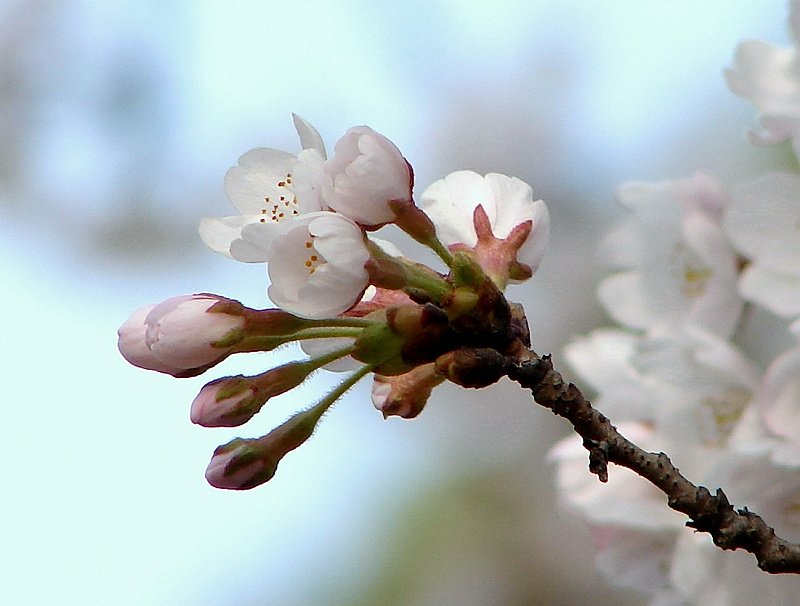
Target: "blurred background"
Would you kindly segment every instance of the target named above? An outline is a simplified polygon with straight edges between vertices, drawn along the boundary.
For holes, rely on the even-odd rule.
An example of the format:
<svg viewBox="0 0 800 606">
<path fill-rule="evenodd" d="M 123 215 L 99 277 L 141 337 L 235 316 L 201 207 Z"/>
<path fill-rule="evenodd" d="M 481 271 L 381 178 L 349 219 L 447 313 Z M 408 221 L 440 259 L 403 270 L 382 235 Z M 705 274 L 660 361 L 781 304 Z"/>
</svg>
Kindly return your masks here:
<svg viewBox="0 0 800 606">
<path fill-rule="evenodd" d="M 202 473 L 215 447 L 237 436 L 260 436 L 336 384 L 336 375 L 322 375 L 271 403 L 244 428 L 209 430 L 190 424 L 188 406 L 204 382 L 228 374 L 253 374 L 299 355 L 295 350 L 231 358 L 201 378 L 178 380 L 128 366 L 116 350 L 116 330 L 135 308 L 181 293 L 215 292 L 257 307 L 268 306 L 264 267 L 236 263 L 204 249 L 195 229 L 201 216 L 233 214 L 222 188 L 223 175 L 242 153 L 257 145 L 299 151 L 289 112 L 299 113 L 318 128 L 330 147 L 348 127 L 366 123 L 394 141 L 415 168 L 418 192 L 452 170 L 495 171 L 522 177 L 551 208 L 553 243 L 535 279 L 508 292 L 526 306 L 536 351 L 558 354 L 571 337 L 609 323 L 593 298 L 602 271 L 593 254 L 601 235 L 622 218 L 612 193 L 619 181 L 683 178 L 702 168 L 733 185 L 779 162 L 779 151 L 750 149 L 742 134 L 753 118 L 752 109 L 727 91 L 721 74 L 739 40 L 752 37 L 787 45 L 784 0 L 674 0 L 668 3 L 637 0 L 418 0 L 106 1 L 0 0 L 0 592 L 2 605 L 430 605 L 644 604 L 642 596 L 609 586 L 593 570 L 591 534 L 559 507 L 547 451 L 568 428 L 507 381 L 479 392 L 441 386 L 417 420 L 382 419 L 369 402 L 369 383 L 356 386 L 328 415 L 313 440 L 286 458 L 271 483 L 246 493 L 219 491 L 207 486 Z"/>
</svg>

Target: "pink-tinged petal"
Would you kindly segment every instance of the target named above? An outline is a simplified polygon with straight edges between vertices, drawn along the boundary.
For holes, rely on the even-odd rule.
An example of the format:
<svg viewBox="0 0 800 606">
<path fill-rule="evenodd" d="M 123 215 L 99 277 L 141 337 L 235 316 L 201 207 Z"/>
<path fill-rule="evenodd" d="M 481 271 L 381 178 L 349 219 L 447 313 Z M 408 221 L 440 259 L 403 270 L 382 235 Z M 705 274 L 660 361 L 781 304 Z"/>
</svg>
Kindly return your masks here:
<svg viewBox="0 0 800 606">
<path fill-rule="evenodd" d="M 745 268 L 739 282 L 739 290 L 744 298 L 755 302 L 779 315 L 786 317 L 794 317 L 800 315 L 800 277 L 792 277 L 772 272 L 758 265 L 752 265 Z"/>
<path fill-rule="evenodd" d="M 598 258 L 605 264 L 615 269 L 633 269 L 640 250 L 642 249 L 644 236 L 643 230 L 637 228 L 636 222 L 631 221 L 607 233 L 602 239 L 598 248 Z"/>
<path fill-rule="evenodd" d="M 299 153 L 295 167 L 293 183 L 298 209 L 302 213 L 328 210 L 328 205 L 323 199 L 323 190 L 329 186 L 331 178 L 324 170 L 325 158 L 315 149 L 306 149 Z"/>
<path fill-rule="evenodd" d="M 262 223 L 257 221 L 244 226 L 241 231 L 240 236 L 232 241 L 230 247 L 230 256 L 241 262 L 252 263 L 263 263 L 269 261 L 269 248 L 273 239 L 280 233 L 278 223 Z"/>
<path fill-rule="evenodd" d="M 750 101 L 757 110 L 772 114 L 796 114 L 800 100 L 800 90 L 797 66 L 797 56 L 794 48 L 778 48 L 759 40 L 750 40 L 740 43 L 735 53 L 733 66 L 724 72 L 729 87 L 733 93 Z"/>
<path fill-rule="evenodd" d="M 597 394 L 593 400 L 597 407 L 616 421 L 634 420 L 639 421 L 652 421 L 656 418 L 659 400 L 649 396 L 653 388 L 652 381 L 638 371 L 632 363 L 642 343 L 643 337 L 621 330 L 599 329 L 585 337 L 574 340 L 565 347 L 564 356 L 570 366 Z"/>
<path fill-rule="evenodd" d="M 762 146 L 774 145 L 782 142 L 794 136 L 800 129 L 800 119 L 793 117 L 766 114 L 760 117 L 758 121 L 760 126 L 759 130 L 749 130 L 747 134 L 749 142 L 755 145 Z"/>
<path fill-rule="evenodd" d="M 155 306 L 146 316 L 145 343 L 155 357 L 167 364 L 178 368 L 191 369 L 204 367 L 222 360 L 228 353 L 229 349 L 216 347 L 214 344 L 234 332 L 243 328 L 244 320 L 242 316 L 225 313 L 217 313 L 209 310 L 223 299 L 213 295 L 186 295 L 169 299 Z"/>
<path fill-rule="evenodd" d="M 396 215 L 388 203 L 393 200 L 410 200 L 413 178 L 408 164 L 398 148 L 388 139 L 366 126 L 350 128 L 334 147 L 334 157 L 325 162 L 324 170 L 331 179 L 322 182 L 322 198 L 329 207 L 362 225 L 373 227 L 393 221 Z"/>
<path fill-rule="evenodd" d="M 727 202 L 727 195 L 719 182 L 703 173 L 698 173 L 688 179 L 655 183 L 634 182 L 622 184 L 617 190 L 618 202 L 632 211 L 634 218 L 613 233 L 603 242 L 600 255 L 618 267 L 628 270 L 603 282 L 598 292 L 601 300 L 610 315 L 628 327 L 641 330 L 652 328 L 656 321 L 677 324 L 695 324 L 727 337 L 735 328 L 743 305 L 736 287 L 737 273 L 737 258 L 726 237 L 721 225 L 722 210 Z"/>
<path fill-rule="evenodd" d="M 145 320 L 156 304 L 139 307 L 118 330 L 118 348 L 123 357 L 132 365 L 145 369 L 173 375 L 180 373 L 183 369 L 166 363 L 155 356 L 146 343 L 145 338 L 147 327 Z"/>
</svg>

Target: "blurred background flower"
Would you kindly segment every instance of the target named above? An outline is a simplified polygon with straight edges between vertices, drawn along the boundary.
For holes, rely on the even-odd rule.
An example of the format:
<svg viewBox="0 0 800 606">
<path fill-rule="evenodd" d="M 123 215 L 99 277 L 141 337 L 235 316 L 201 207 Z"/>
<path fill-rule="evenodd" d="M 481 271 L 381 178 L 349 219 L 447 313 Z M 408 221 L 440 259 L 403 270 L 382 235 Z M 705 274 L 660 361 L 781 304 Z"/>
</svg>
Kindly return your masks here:
<svg viewBox="0 0 800 606">
<path fill-rule="evenodd" d="M 597 242 L 624 215 L 613 204 L 613 187 L 622 180 L 682 178 L 702 168 L 730 185 L 787 164 L 785 149 L 750 149 L 743 136 L 753 110 L 728 92 L 721 74 L 739 40 L 756 37 L 785 46 L 785 0 L 636 2 L 422 0 L 318 0 L 217 2 L 4 0 L 0 5 L 0 302 L 0 600 L 5 604 L 301 605 L 314 604 L 499 604 L 642 604 L 643 598 L 626 590 L 605 589 L 592 564 L 591 534 L 556 507 L 552 466 L 544 454 L 568 429 L 508 382 L 474 393 L 443 385 L 417 420 L 384 419 L 372 407 L 366 382 L 335 406 L 309 444 L 288 456 L 269 485 L 245 494 L 214 490 L 202 475 L 214 447 L 242 434 L 236 428 L 204 429 L 189 423 L 189 405 L 205 381 L 224 374 L 255 374 L 301 354 L 294 349 L 224 361 L 212 376 L 178 381 L 129 366 L 116 350 L 116 330 L 136 307 L 182 293 L 216 292 L 257 308 L 267 306 L 264 268 L 235 263 L 204 248 L 195 228 L 201 217 L 229 212 L 221 181 L 241 153 L 258 145 L 298 152 L 290 111 L 307 118 L 332 143 L 352 125 L 368 124 L 394 141 L 415 168 L 417 191 L 455 169 L 520 176 L 549 204 L 553 241 L 534 280 L 508 290 L 528 311 L 535 349 L 559 357 L 568 338 L 608 323 L 593 295 L 603 270 L 594 261 Z M 257 422 L 265 432 L 333 386 L 337 377 L 322 376 L 266 405 Z M 759 319 L 745 338 L 759 340 Z"/>
</svg>

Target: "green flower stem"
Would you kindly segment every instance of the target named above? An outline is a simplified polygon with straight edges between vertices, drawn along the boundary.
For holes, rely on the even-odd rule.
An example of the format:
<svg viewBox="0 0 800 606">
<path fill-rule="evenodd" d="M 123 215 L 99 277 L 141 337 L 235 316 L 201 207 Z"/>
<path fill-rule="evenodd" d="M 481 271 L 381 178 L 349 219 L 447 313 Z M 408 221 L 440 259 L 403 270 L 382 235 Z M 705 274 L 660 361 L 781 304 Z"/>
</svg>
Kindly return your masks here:
<svg viewBox="0 0 800 606">
<path fill-rule="evenodd" d="M 318 403 L 300 414 L 308 414 L 317 421 L 327 410 L 336 401 L 341 397 L 352 387 L 365 376 L 373 371 L 375 367 L 374 365 L 366 365 L 357 370 L 341 383 Z"/>
<path fill-rule="evenodd" d="M 248 338 L 243 341 L 234 348 L 233 352 L 240 353 L 262 351 L 270 351 L 284 344 L 296 341 L 321 338 L 335 338 L 339 337 L 356 338 L 361 334 L 363 327 L 372 324 L 372 320 L 361 327 L 355 326 L 323 326 L 303 329 L 289 335 L 267 336 L 259 336 Z"/>
<path fill-rule="evenodd" d="M 309 373 L 329 363 L 349 355 L 354 349 L 354 344 L 346 347 L 339 349 L 309 360 L 306 363 L 310 369 Z"/>
<path fill-rule="evenodd" d="M 368 241 L 367 245 L 374 259 L 385 262 L 395 268 L 392 273 L 402 277 L 402 290 L 414 290 L 426 292 L 433 300 L 438 301 L 453 288 L 442 276 L 429 269 L 412 262 L 402 257 L 394 257 L 386 253 L 373 242 Z M 452 256 L 447 253 L 452 263 Z"/>
<path fill-rule="evenodd" d="M 452 268 L 453 264 L 453 256 L 443 243 L 436 238 L 435 238 L 426 243 L 428 247 L 432 249 L 434 253 L 436 253 L 449 268 Z"/>
</svg>

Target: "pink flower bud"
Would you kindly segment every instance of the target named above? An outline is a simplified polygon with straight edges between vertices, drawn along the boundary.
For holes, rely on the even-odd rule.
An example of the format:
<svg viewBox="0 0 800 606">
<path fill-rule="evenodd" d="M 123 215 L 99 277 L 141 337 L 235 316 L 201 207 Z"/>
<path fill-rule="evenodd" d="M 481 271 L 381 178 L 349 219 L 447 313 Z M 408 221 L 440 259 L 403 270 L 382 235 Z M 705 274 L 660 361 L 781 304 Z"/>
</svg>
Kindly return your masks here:
<svg viewBox="0 0 800 606">
<path fill-rule="evenodd" d="M 234 345 L 242 339 L 245 320 L 243 314 L 237 313 L 241 306 L 230 300 L 213 295 L 200 294 L 174 297 L 156 305 L 149 305 L 136 310 L 120 328 L 118 346 L 122 355 L 133 365 L 179 377 L 195 376 L 226 357 Z"/>
<path fill-rule="evenodd" d="M 145 318 L 156 305 L 147 305 L 136 310 L 118 330 L 118 349 L 125 359 L 133 365 L 142 368 L 174 375 L 183 371 L 183 369 L 166 364 L 155 356 L 145 342 L 145 335 L 147 328 Z"/>
<path fill-rule="evenodd" d="M 322 414 L 328 407 L 318 405 L 307 410 L 298 413 L 263 437 L 256 439 L 245 439 L 237 438 L 228 443 L 217 448 L 207 468 L 205 476 L 210 485 L 218 488 L 240 490 L 249 489 L 264 483 L 273 477 L 280 461 L 288 452 L 295 449 L 310 438 Z"/>
<path fill-rule="evenodd" d="M 219 345 L 223 339 L 232 337 L 244 327 L 244 317 L 223 312 L 216 313 L 213 307 L 226 299 L 212 295 L 199 294 L 174 297 L 155 306 L 145 318 L 146 327 L 145 342 L 155 356 L 165 363 L 182 368 L 195 368 L 217 363 L 229 353 L 230 346 L 226 347 Z"/>
<path fill-rule="evenodd" d="M 215 488 L 242 490 L 252 488 L 261 484 L 272 478 L 276 470 L 279 459 L 270 456 L 262 447 L 260 439 L 245 439 L 237 438 L 226 444 L 221 446 L 216 449 L 205 473 L 206 480 Z"/>
<path fill-rule="evenodd" d="M 253 417 L 271 397 L 287 392 L 301 384 L 309 374 L 316 368 L 316 364 L 305 362 L 291 362 L 253 377 L 247 377 L 242 375 L 220 378 L 205 385 L 192 403 L 190 417 L 192 422 L 207 427 L 230 427 L 242 425 Z"/>
<path fill-rule="evenodd" d="M 388 203 L 393 200 L 411 200 L 413 177 L 410 167 L 398 148 L 388 139 L 366 126 L 350 128 L 334 147 L 334 157 L 325 162 L 324 171 L 329 178 L 323 181 L 322 196 L 329 207 L 364 226 L 377 226 L 393 221 L 396 215 Z"/>
<path fill-rule="evenodd" d="M 444 377 L 436 373 L 434 362 L 414 368 L 405 374 L 389 377 L 375 374 L 372 392 L 373 405 L 386 417 L 395 415 L 408 419 L 413 418 L 420 414 L 432 392 L 433 388 L 444 381 Z"/>
</svg>

